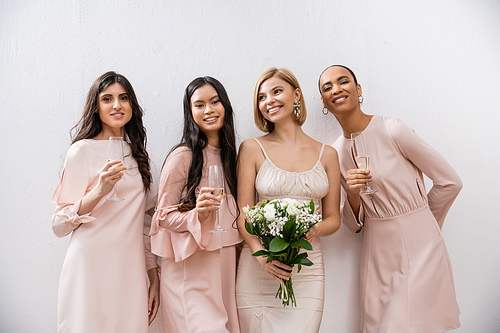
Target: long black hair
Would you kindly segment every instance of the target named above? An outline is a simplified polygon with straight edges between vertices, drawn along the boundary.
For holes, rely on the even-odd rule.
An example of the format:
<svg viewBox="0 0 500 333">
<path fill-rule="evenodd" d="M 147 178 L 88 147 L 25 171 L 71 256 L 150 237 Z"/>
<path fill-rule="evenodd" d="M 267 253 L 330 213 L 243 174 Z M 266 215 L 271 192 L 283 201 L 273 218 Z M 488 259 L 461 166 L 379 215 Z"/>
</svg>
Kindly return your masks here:
<svg viewBox="0 0 500 333">
<path fill-rule="evenodd" d="M 188 178 L 186 186 L 188 192 L 177 209 L 182 212 L 192 210 L 196 205 L 196 196 L 195 191 L 199 184 L 202 176 L 204 161 L 203 149 L 208 145 L 208 139 L 204 132 L 200 130 L 193 117 L 191 107 L 191 97 L 197 89 L 206 85 L 210 85 L 215 89 L 224 108 L 225 112 L 223 125 L 219 131 L 219 142 L 221 153 L 222 168 L 226 184 L 235 200 L 237 211 L 237 218 L 239 211 L 237 204 L 236 149 L 233 113 L 233 109 L 224 86 L 218 80 L 209 76 L 195 78 L 186 88 L 183 100 L 184 120 L 183 135 L 180 143 L 172 149 L 172 151 L 179 147 L 184 146 L 189 148 L 192 153 L 192 159 L 188 174 Z"/>
<path fill-rule="evenodd" d="M 110 71 L 97 78 L 89 90 L 86 101 L 82 117 L 76 125 L 71 129 L 72 142 L 72 144 L 83 139 L 90 139 L 95 137 L 102 131 L 103 127 L 99 114 L 99 94 L 112 84 L 117 83 L 121 84 L 125 90 L 128 96 L 132 111 L 132 116 L 130 120 L 124 127 L 124 131 L 125 141 L 131 146 L 132 157 L 136 160 L 142 179 L 144 191 L 149 190 L 152 181 L 152 177 L 149 163 L 150 159 L 146 149 L 147 140 L 146 131 L 142 121 L 143 111 L 138 102 L 132 86 L 128 80 L 122 75 Z"/>
</svg>

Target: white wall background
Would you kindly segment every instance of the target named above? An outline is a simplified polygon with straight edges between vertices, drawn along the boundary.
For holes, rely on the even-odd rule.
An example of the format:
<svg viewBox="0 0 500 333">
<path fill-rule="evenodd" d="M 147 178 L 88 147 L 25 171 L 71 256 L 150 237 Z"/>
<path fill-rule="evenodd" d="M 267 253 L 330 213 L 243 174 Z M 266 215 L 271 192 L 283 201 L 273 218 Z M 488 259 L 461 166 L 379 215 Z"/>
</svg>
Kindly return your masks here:
<svg viewBox="0 0 500 333">
<path fill-rule="evenodd" d="M 107 70 L 114 70 L 125 75 L 132 83 L 144 109 L 151 156 L 156 166 L 156 178 L 167 151 L 180 140 L 182 120 L 182 93 L 186 85 L 197 76 L 212 75 L 225 85 L 235 109 L 239 141 L 259 135 L 252 118 L 252 94 L 256 79 L 268 66 L 287 67 L 295 73 L 301 83 L 309 112 L 304 131 L 318 140 L 331 144 L 340 133 L 335 117 L 322 115 L 317 85 L 318 76 L 325 67 L 334 63 L 347 64 L 357 73 L 365 95 L 364 112 L 400 117 L 444 155 L 462 177 L 464 188 L 451 210 L 444 227 L 444 235 L 453 265 L 462 325 L 456 332 L 479 333 L 500 332 L 500 251 L 498 210 L 500 151 L 498 142 L 500 74 L 500 2 L 493 0 L 431 0 L 409 1 L 394 0 L 252 1 L 136 1 L 66 0 L 42 1 L 0 0 L 0 322 L 0 332 L 55 332 L 58 281 L 69 238 L 59 239 L 52 234 L 50 220 L 54 206 L 50 201 L 70 142 L 68 131 L 80 119 L 86 94 L 92 82 Z M 325 311 L 321 332 L 358 333 L 358 262 L 361 244 L 359 237 L 343 229 L 323 240 L 327 274 L 327 289 Z M 161 320 L 156 320 L 150 332 L 160 332 Z"/>
</svg>

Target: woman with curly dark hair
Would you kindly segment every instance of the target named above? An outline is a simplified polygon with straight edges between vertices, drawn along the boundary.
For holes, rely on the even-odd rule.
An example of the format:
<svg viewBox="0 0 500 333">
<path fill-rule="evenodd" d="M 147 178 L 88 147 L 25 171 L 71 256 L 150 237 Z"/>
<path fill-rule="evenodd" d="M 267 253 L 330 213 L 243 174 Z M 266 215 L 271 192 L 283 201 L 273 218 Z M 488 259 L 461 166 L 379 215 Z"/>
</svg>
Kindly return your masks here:
<svg viewBox="0 0 500 333">
<path fill-rule="evenodd" d="M 52 198 L 57 206 L 52 217 L 52 228 L 57 237 L 63 237 L 72 233 L 60 280 L 58 303 L 58 332 L 148 332 L 148 324 L 155 318 L 159 305 L 159 281 L 155 258 L 144 246 L 144 227 L 149 228 L 150 219 L 145 212 L 152 213 L 155 192 L 146 149 L 146 132 L 142 122 L 143 111 L 139 105 L 132 86 L 124 76 L 108 71 L 96 80 L 90 88 L 82 117 L 74 129 L 76 133 L 66 157 L 62 178 Z M 124 161 L 113 160 L 108 162 L 108 141 L 109 137 L 122 137 L 124 142 Z M 109 201 L 114 187 L 123 201 Z M 149 299 L 146 274 L 150 280 Z"/>
</svg>

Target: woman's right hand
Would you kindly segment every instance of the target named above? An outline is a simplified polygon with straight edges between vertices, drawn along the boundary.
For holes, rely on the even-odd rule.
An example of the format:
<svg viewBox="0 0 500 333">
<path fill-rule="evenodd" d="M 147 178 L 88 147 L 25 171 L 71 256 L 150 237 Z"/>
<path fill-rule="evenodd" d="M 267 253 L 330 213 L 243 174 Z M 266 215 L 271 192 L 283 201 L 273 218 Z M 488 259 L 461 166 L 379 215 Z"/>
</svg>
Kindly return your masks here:
<svg viewBox="0 0 500 333">
<path fill-rule="evenodd" d="M 289 280 L 292 276 L 291 272 L 292 268 L 289 266 L 277 260 L 274 260 L 270 262 L 267 262 L 267 258 L 263 257 L 255 257 L 267 273 L 270 275 L 280 283 L 284 280 Z"/>
<path fill-rule="evenodd" d="M 198 196 L 196 203 L 196 207 L 198 214 L 198 218 L 200 222 L 205 221 L 209 216 L 211 212 L 218 210 L 221 204 L 221 199 L 212 194 L 214 189 L 206 187 L 202 187 Z"/>
<path fill-rule="evenodd" d="M 101 195 L 104 196 L 111 192 L 114 186 L 123 176 L 123 171 L 127 169 L 120 160 L 115 160 L 107 163 L 100 172 L 98 185 L 97 186 Z"/>
<path fill-rule="evenodd" d="M 365 187 L 367 183 L 372 181 L 371 178 L 370 171 L 363 169 L 351 169 L 346 172 L 345 178 L 348 189 L 348 194 L 354 195 L 358 195 L 363 187 Z"/>
<path fill-rule="evenodd" d="M 115 160 L 107 163 L 100 172 L 98 184 L 89 192 L 84 196 L 81 202 L 80 207 L 77 213 L 79 215 L 83 215 L 91 212 L 94 208 L 100 201 L 104 197 L 111 192 L 114 186 L 123 176 L 123 171 L 126 170 L 121 161 Z"/>
</svg>

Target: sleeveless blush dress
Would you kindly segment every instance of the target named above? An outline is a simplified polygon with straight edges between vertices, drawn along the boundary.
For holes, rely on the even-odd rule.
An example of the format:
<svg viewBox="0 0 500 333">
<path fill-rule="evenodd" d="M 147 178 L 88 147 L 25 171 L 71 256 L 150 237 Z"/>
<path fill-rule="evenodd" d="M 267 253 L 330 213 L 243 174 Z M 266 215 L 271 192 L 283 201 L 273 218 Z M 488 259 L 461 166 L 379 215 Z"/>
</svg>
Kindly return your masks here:
<svg viewBox="0 0 500 333">
<path fill-rule="evenodd" d="M 308 252 L 308 258 L 315 264 L 309 267 L 303 265 L 300 273 L 297 273 L 297 266 L 293 267 L 292 278 L 297 307 L 283 307 L 280 299 L 275 297 L 280 284 L 265 271 L 254 257 L 248 245 L 244 245 L 240 258 L 237 275 L 236 294 L 241 333 L 276 332 L 318 332 L 321 324 L 324 302 L 324 288 L 325 278 L 322 252 L 319 238 L 315 237 L 312 242 L 313 250 Z M 258 201 L 288 198 L 296 199 L 300 202 L 313 200 L 315 205 L 315 213 L 321 213 L 321 199 L 329 192 L 329 184 L 327 175 L 320 160 L 324 149 L 323 145 L 317 162 L 311 170 L 304 172 L 288 172 L 277 167 L 269 158 L 260 142 L 256 139 L 266 159 L 260 168 L 256 177 L 255 185 L 258 196 Z"/>
</svg>

